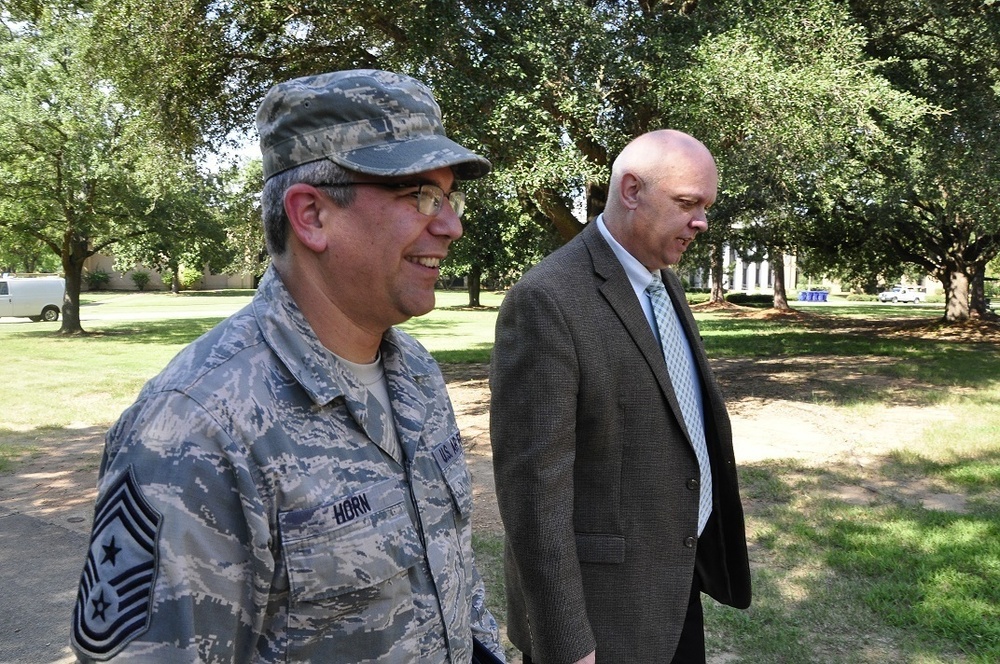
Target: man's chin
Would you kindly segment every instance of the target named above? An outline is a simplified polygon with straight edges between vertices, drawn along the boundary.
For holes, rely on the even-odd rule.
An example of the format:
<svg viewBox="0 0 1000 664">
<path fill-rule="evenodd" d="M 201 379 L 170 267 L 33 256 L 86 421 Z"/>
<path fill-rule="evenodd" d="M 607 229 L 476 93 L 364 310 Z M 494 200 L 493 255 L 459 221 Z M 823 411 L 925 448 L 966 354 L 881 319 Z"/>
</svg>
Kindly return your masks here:
<svg viewBox="0 0 1000 664">
<path fill-rule="evenodd" d="M 426 297 L 416 298 L 407 304 L 403 311 L 405 317 L 402 323 L 411 318 L 422 316 L 430 312 L 434 309 L 436 301 L 434 294 L 432 293 Z"/>
</svg>

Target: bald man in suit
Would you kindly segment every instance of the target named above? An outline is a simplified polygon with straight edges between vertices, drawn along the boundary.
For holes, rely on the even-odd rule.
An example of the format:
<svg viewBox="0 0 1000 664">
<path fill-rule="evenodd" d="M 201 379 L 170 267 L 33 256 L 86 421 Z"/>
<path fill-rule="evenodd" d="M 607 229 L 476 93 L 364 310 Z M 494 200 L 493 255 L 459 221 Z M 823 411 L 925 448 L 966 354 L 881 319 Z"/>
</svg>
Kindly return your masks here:
<svg viewBox="0 0 1000 664">
<path fill-rule="evenodd" d="M 497 496 L 506 534 L 505 568 L 508 600 L 508 635 L 530 664 L 690 662 L 705 662 L 701 593 L 738 608 L 750 606 L 750 575 L 729 418 L 678 277 L 667 266 L 675 265 L 696 235 L 707 229 L 706 211 L 716 198 L 719 178 L 713 157 L 701 142 L 682 132 L 661 129 L 633 139 L 614 162 L 606 210 L 573 240 L 532 269 L 508 292 L 498 317 L 491 372 L 491 430 Z M 660 326 L 653 296 L 646 291 L 661 279 L 667 292 L 658 305 L 676 312 L 675 334 Z M 680 363 L 669 368 L 661 338 L 671 337 Z"/>
</svg>

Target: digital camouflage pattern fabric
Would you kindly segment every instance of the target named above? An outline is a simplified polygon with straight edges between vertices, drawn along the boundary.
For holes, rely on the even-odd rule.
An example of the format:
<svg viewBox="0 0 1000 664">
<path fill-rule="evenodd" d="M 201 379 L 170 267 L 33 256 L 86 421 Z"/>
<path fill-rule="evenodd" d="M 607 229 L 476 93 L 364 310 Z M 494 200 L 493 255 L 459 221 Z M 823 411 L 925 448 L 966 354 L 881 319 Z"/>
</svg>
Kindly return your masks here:
<svg viewBox="0 0 1000 664">
<path fill-rule="evenodd" d="M 474 563 L 471 541 L 471 487 L 458 429 L 440 370 L 414 339 L 393 328 L 385 334 L 381 348 L 392 406 L 391 414 L 319 342 L 272 267 L 250 305 L 186 348 L 154 379 L 108 433 L 101 469 L 95 523 L 73 619 L 72 645 L 81 661 L 102 660 L 118 655 L 138 662 L 470 662 L 473 633 L 499 653 L 497 623 L 484 606 L 484 588 Z M 400 465 L 386 452 L 389 428 L 394 426 L 406 461 Z"/>
<path fill-rule="evenodd" d="M 257 126 L 260 137 L 265 179 L 290 168 L 325 158 L 351 171 L 388 177 L 410 175 L 449 166 L 460 180 L 476 179 L 489 173 L 492 164 L 487 160 L 446 137 L 439 106 L 426 86 L 409 76 L 377 70 L 349 70 L 300 78 L 277 84 L 268 92 L 257 113 Z"/>
</svg>

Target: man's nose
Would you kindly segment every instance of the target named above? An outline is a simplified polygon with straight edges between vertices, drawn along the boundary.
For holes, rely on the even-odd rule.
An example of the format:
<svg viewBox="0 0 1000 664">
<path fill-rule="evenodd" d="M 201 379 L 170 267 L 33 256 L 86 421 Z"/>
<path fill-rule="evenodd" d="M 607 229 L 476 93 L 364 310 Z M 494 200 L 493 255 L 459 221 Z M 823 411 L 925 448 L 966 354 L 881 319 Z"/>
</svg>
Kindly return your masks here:
<svg viewBox="0 0 1000 664">
<path fill-rule="evenodd" d="M 691 226 L 700 233 L 701 232 L 707 231 L 708 227 L 707 213 L 705 210 L 701 210 L 699 214 L 698 214 L 692 219 Z"/>
<path fill-rule="evenodd" d="M 430 225 L 430 229 L 431 233 L 437 236 L 444 236 L 449 237 L 451 241 L 459 239 L 463 233 L 463 226 L 461 220 L 454 210 L 449 200 L 446 197 L 439 212 L 433 219 Z"/>
</svg>

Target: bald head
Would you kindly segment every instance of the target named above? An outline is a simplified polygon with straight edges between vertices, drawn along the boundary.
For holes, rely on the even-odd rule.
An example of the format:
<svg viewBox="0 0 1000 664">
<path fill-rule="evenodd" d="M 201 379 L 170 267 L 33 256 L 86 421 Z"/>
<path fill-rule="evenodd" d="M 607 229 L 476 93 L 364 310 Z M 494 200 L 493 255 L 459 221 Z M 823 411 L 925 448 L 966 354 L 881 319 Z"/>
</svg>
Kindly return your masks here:
<svg viewBox="0 0 1000 664">
<path fill-rule="evenodd" d="M 609 207 L 621 189 L 622 178 L 628 173 L 646 182 L 658 182 L 673 175 L 681 168 L 694 164 L 700 168 L 715 171 L 715 163 L 711 154 L 701 141 L 688 134 L 677 130 L 665 129 L 643 134 L 631 141 L 621 152 L 613 162 L 609 195 Z"/>
<path fill-rule="evenodd" d="M 613 164 L 607 204 L 604 213 L 605 225 L 620 244 L 652 271 L 677 263 L 684 251 L 697 234 L 707 229 L 706 209 L 716 200 L 718 184 L 718 174 L 714 159 L 703 143 L 686 133 L 674 130 L 658 130 L 637 137 L 624 148 Z"/>
</svg>

